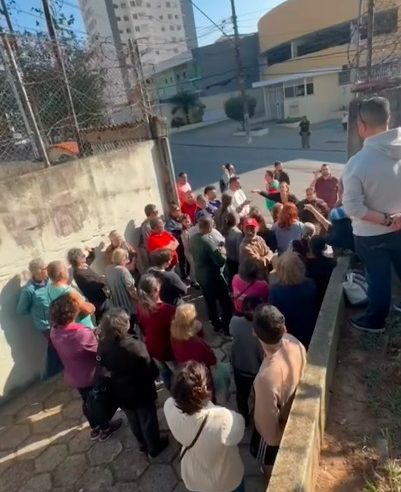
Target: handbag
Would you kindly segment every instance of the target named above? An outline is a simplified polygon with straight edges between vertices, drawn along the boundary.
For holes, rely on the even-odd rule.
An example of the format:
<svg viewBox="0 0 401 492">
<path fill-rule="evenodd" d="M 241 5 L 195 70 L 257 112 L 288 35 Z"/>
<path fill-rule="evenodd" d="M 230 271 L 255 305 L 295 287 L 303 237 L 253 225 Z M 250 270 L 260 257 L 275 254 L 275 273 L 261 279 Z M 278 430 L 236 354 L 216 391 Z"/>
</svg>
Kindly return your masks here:
<svg viewBox="0 0 401 492">
<path fill-rule="evenodd" d="M 97 364 L 96 365 L 94 384 L 88 395 L 85 405 L 89 413 L 95 421 L 103 423 L 111 420 L 118 408 L 112 389 L 111 378 L 104 375 L 103 369 L 101 365 L 101 357 L 99 351 L 96 357 Z"/>
<path fill-rule="evenodd" d="M 356 306 L 362 305 L 368 303 L 368 285 L 366 279 L 364 275 L 358 272 L 353 271 L 347 273 L 344 280 L 343 284 L 343 289 L 345 293 L 346 298 L 351 305 Z"/>
<path fill-rule="evenodd" d="M 180 462 L 181 462 L 187 452 L 192 448 L 193 448 L 200 436 L 207 422 L 209 415 L 210 414 L 206 414 L 202 421 L 202 422 L 193 440 L 190 445 L 183 448 L 180 454 L 179 461 Z"/>
</svg>

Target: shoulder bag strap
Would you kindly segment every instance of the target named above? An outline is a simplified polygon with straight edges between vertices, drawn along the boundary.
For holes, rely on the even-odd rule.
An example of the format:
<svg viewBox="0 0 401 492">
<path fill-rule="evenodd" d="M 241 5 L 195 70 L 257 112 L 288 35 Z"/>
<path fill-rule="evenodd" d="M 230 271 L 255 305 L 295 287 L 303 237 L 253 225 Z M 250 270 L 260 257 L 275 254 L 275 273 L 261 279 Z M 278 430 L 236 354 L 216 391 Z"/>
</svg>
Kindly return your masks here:
<svg viewBox="0 0 401 492">
<path fill-rule="evenodd" d="M 195 445 L 201 434 L 207 422 L 209 414 L 206 414 L 200 426 L 196 435 L 193 440 L 189 446 L 183 448 L 180 454 L 179 462 L 180 461 L 181 462 L 186 453 Z"/>
<path fill-rule="evenodd" d="M 241 291 L 240 293 L 235 296 L 233 296 L 233 299 L 236 300 L 240 298 L 247 292 L 250 287 L 254 285 L 256 281 L 254 281 L 249 284 L 248 284 L 246 288 Z"/>
</svg>

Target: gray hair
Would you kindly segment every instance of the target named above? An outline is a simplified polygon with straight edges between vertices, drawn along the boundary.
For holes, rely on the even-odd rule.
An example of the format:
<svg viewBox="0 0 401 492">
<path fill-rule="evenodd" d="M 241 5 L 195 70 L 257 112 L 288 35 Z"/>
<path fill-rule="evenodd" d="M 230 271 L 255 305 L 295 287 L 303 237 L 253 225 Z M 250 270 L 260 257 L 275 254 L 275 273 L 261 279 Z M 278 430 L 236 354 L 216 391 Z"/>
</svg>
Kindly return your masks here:
<svg viewBox="0 0 401 492">
<path fill-rule="evenodd" d="M 388 99 L 383 97 L 376 96 L 368 99 L 364 99 L 359 102 L 359 109 L 358 116 L 361 122 L 372 128 L 377 128 L 385 126 L 388 122 L 390 117 L 390 104 Z"/>
<path fill-rule="evenodd" d="M 69 263 L 72 267 L 76 267 L 78 264 L 78 259 L 84 256 L 85 256 L 83 250 L 79 248 L 73 248 L 68 251 L 67 255 L 67 259 Z"/>
<path fill-rule="evenodd" d="M 157 305 L 153 298 L 154 294 L 160 287 L 160 281 L 153 275 L 149 273 L 145 273 L 140 279 L 137 291 L 138 299 L 140 303 L 148 312 L 152 312 L 156 310 Z"/>
<path fill-rule="evenodd" d="M 122 339 L 126 336 L 130 326 L 130 318 L 128 314 L 123 309 L 119 308 L 112 308 L 103 315 L 99 326 L 100 330 L 100 335 L 101 339 L 115 340 Z"/>
<path fill-rule="evenodd" d="M 302 229 L 302 237 L 305 238 L 310 238 L 315 235 L 316 232 L 316 228 L 314 224 L 309 222 L 305 222 Z"/>
<path fill-rule="evenodd" d="M 31 260 L 28 266 L 30 272 L 33 274 L 41 270 L 46 268 L 47 266 L 43 259 L 41 258 L 36 258 Z"/>
</svg>

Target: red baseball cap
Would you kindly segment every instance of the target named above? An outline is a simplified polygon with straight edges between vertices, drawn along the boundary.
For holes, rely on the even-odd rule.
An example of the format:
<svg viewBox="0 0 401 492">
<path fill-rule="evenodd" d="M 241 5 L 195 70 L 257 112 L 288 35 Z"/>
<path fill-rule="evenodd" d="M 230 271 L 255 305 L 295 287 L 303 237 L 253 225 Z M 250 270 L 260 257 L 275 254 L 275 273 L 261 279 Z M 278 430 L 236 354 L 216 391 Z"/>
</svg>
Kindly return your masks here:
<svg viewBox="0 0 401 492">
<path fill-rule="evenodd" d="M 256 229 L 259 229 L 259 225 L 255 218 L 248 218 L 246 219 L 245 219 L 243 224 L 243 228 L 252 227 Z"/>
</svg>

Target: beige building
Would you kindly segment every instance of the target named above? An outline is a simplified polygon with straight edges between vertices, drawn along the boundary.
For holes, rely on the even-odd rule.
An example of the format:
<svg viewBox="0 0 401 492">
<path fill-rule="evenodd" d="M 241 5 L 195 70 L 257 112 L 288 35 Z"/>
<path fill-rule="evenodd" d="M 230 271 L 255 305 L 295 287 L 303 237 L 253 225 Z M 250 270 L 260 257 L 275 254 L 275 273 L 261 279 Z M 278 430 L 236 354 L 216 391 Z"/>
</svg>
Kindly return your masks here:
<svg viewBox="0 0 401 492">
<path fill-rule="evenodd" d="M 261 17 L 258 26 L 260 53 L 261 81 L 252 85 L 263 89 L 265 115 L 270 119 L 296 118 L 306 114 L 313 123 L 339 117 L 351 98 L 351 83 L 364 76 L 367 50 L 367 0 L 362 0 L 362 14 L 359 18 L 359 0 L 287 0 Z M 386 70 L 394 70 L 394 63 L 401 60 L 401 0 L 376 0 L 374 21 L 373 62 L 375 71 L 380 70 L 379 76 L 385 75 Z M 357 72 L 358 58 L 359 52 L 359 66 L 363 68 Z"/>
</svg>

